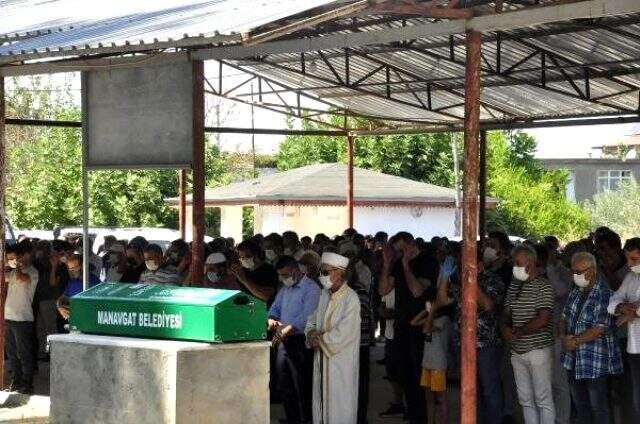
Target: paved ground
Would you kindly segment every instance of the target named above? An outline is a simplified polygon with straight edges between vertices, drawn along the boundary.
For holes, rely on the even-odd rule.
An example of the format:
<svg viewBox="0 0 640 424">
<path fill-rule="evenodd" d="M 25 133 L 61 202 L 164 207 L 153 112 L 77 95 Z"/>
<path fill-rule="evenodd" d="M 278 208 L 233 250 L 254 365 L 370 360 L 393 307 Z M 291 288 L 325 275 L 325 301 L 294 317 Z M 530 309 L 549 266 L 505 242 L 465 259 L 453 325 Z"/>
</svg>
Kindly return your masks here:
<svg viewBox="0 0 640 424">
<path fill-rule="evenodd" d="M 39 371 L 35 381 L 36 397 L 21 396 L 0 391 L 0 423 L 48 423 L 47 419 L 49 404 L 48 394 L 49 390 L 49 363 L 40 362 Z M 401 416 L 385 418 L 378 417 L 379 412 L 386 409 L 392 400 L 391 387 L 388 381 L 384 379 L 384 366 L 379 365 L 375 362 L 383 357 L 383 349 L 381 345 L 371 349 L 371 380 L 369 410 L 369 424 L 400 424 L 404 423 Z M 450 388 L 449 397 L 450 411 L 458 411 L 458 388 Z M 272 424 L 278 424 L 280 418 L 284 418 L 283 408 L 279 405 L 273 405 L 271 410 Z M 451 413 L 450 423 L 458 422 L 457 413 Z"/>
<path fill-rule="evenodd" d="M 385 367 L 375 362 L 384 356 L 384 350 L 381 344 L 371 349 L 371 376 L 370 397 L 368 417 L 370 424 L 399 424 L 406 423 L 401 416 L 379 418 L 379 412 L 386 410 L 391 402 L 392 394 L 390 383 L 384 379 L 385 371 Z M 459 418 L 457 413 L 459 403 L 458 388 L 450 388 L 448 393 L 449 397 L 449 402 L 451 414 L 450 419 L 450 423 L 457 423 Z M 272 424 L 278 424 L 280 418 L 284 418 L 284 411 L 280 405 L 273 405 L 271 414 L 272 418 Z"/>
</svg>

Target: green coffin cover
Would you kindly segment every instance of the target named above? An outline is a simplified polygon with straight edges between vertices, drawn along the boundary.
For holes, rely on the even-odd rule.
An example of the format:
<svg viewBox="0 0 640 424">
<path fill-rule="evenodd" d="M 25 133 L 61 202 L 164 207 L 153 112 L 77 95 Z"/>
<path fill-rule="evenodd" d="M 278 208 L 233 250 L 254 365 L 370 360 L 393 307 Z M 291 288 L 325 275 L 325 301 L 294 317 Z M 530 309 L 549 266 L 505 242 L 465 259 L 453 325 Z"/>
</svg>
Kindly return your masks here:
<svg viewBox="0 0 640 424">
<path fill-rule="evenodd" d="M 151 338 L 173 339 L 210 342 L 220 342 L 261 340 L 266 338 L 266 306 L 264 302 L 239 291 L 142 284 L 102 283 L 87 290 L 71 298 L 70 330 L 89 333 Z"/>
</svg>

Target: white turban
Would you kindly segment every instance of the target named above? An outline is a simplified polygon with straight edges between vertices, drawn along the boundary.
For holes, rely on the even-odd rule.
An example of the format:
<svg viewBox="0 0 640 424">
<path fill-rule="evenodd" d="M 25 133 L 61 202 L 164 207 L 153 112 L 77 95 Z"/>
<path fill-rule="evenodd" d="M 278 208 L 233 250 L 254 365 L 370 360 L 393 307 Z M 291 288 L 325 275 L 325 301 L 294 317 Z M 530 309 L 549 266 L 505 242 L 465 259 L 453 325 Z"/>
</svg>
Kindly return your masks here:
<svg viewBox="0 0 640 424">
<path fill-rule="evenodd" d="M 334 253 L 330 252 L 326 252 L 322 254 L 321 263 L 325 264 L 341 269 L 346 269 L 349 263 L 349 259 L 347 257 Z"/>
<path fill-rule="evenodd" d="M 227 262 L 225 256 L 221 253 L 211 253 L 206 259 L 206 265 L 213 265 L 223 263 Z"/>
</svg>

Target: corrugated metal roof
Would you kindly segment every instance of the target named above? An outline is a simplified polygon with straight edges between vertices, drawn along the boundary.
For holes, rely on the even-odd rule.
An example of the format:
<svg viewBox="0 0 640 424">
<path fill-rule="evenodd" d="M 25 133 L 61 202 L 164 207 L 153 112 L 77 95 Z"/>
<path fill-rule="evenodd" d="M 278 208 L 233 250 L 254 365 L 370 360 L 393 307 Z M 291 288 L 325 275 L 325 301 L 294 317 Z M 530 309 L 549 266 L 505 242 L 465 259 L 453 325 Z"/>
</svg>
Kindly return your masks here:
<svg viewBox="0 0 640 424">
<path fill-rule="evenodd" d="M 501 33 L 500 60 L 502 69 L 497 71 L 498 52 L 496 34 L 485 34 L 483 46 L 482 101 L 481 120 L 545 119 L 567 116 L 597 116 L 609 114 L 634 114 L 638 109 L 638 91 L 640 87 L 640 14 L 601 19 L 596 22 L 572 22 L 540 26 Z M 406 84 L 400 83 L 395 71 L 391 73 L 391 99 L 386 99 L 385 73 L 381 72 L 368 79 L 366 86 L 311 89 L 313 93 L 354 111 L 384 118 L 409 119 L 416 121 L 438 121 L 444 125 L 462 118 L 466 52 L 462 36 L 454 36 L 453 58 L 449 38 L 440 36 L 415 40 L 408 46 L 371 46 L 355 49 L 350 58 L 351 81 L 358 80 L 381 63 L 386 63 L 398 70 Z M 246 63 L 247 68 L 298 87 L 314 87 L 335 80 L 333 73 L 313 51 L 306 55 L 307 64 L 313 61 L 315 70 L 301 80 L 298 54 L 275 55 L 263 61 L 278 64 L 277 68 L 258 63 Z M 344 75 L 344 51 L 325 51 L 325 55 L 339 75 Z M 432 110 L 425 110 L 427 88 L 430 84 Z M 359 26 L 358 31 L 381 30 L 383 25 Z M 405 26 L 424 22 L 424 18 L 404 21 Z M 546 57 L 544 83 L 541 69 L 543 53 Z M 588 93 L 584 71 L 587 67 L 590 73 Z M 293 71 L 283 71 L 280 66 L 285 66 Z"/>
<path fill-rule="evenodd" d="M 481 120 L 507 121 L 586 116 L 637 114 L 640 85 L 640 13 L 589 20 L 568 21 L 483 35 Z M 51 57 L 59 49 L 72 55 L 127 52 L 123 45 L 141 45 L 151 50 L 157 40 L 174 40 L 163 47 L 191 49 L 210 47 L 218 42 L 239 43 L 241 38 L 230 35 L 278 23 L 293 15 L 306 16 L 313 9 L 348 2 L 344 0 L 115 0 L 108 2 L 73 0 L 0 0 L 0 28 L 11 42 L 0 46 L 0 65 L 9 61 Z M 463 116 L 465 64 L 464 35 L 435 36 L 384 45 L 352 46 L 349 58 L 349 82 L 346 76 L 345 52 L 341 49 L 330 49 L 306 53 L 307 68 L 303 71 L 299 53 L 278 53 L 259 58 L 251 57 L 233 62 L 241 68 L 326 100 L 338 107 L 384 120 L 407 121 L 437 125 L 459 123 Z M 382 30 L 428 24 L 434 19 L 359 15 L 342 18 L 286 37 L 297 38 Z M 389 67 L 388 77 L 385 70 L 371 74 L 380 65 Z M 484 4 L 479 10 L 488 13 L 493 6 Z M 113 52 L 99 48 L 116 44 Z M 231 37 L 214 39 L 217 33 Z M 506 3 L 510 9 L 523 7 Z M 281 100 L 271 96 L 272 104 Z M 38 31 L 55 31 L 38 35 Z"/>
<path fill-rule="evenodd" d="M 344 186 L 347 174 L 347 165 L 339 163 L 327 163 L 308 166 L 232 184 L 214 189 L 208 189 L 205 194 L 206 204 L 225 203 L 251 203 L 289 201 L 324 202 L 344 202 L 346 198 Z M 450 204 L 455 201 L 455 190 L 415 181 L 360 168 L 354 168 L 354 200 L 360 202 L 403 203 L 439 203 Z M 178 199 L 167 199 L 171 203 Z"/>
<path fill-rule="evenodd" d="M 0 0 L 0 35 L 0 45 L 3 39 L 15 39 L 19 41 L 0 46 L 0 56 L 10 56 L 23 51 L 27 53 L 73 49 L 97 48 L 101 45 L 150 44 L 158 41 L 177 40 L 190 37 L 211 37 L 217 34 L 231 34 L 244 32 L 317 7 L 332 4 L 334 0 L 123 0 L 98 1 L 78 0 Z"/>
</svg>

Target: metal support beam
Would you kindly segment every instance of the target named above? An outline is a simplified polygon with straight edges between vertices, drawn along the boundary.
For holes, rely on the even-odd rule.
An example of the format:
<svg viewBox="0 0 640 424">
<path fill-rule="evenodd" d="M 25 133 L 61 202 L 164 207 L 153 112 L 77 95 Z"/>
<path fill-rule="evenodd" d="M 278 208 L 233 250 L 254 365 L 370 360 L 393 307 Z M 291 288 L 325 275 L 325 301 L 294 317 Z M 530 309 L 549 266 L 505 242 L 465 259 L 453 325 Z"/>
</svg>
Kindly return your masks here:
<svg viewBox="0 0 640 424">
<path fill-rule="evenodd" d="M 185 62 L 192 59 L 240 59 L 254 57 L 261 55 L 283 53 L 301 53 L 306 51 L 340 49 L 376 45 L 439 36 L 445 37 L 455 34 L 462 34 L 467 30 L 477 30 L 489 32 L 502 31 L 532 27 L 539 25 L 587 19 L 592 19 L 622 15 L 633 15 L 625 19 L 634 20 L 633 14 L 640 12 L 640 4 L 635 0 L 587 0 L 573 3 L 559 2 L 545 6 L 474 17 L 466 21 L 460 20 L 433 22 L 398 28 L 386 28 L 381 30 L 359 31 L 346 34 L 342 32 L 331 33 L 289 40 L 269 42 L 255 46 L 247 46 L 237 45 L 196 49 L 208 43 L 220 41 L 228 43 L 239 42 L 242 37 L 238 34 L 209 39 L 195 37 L 185 40 L 184 48 L 194 48 L 193 52 L 155 53 L 165 48 L 163 44 L 146 44 L 127 47 L 129 52 L 139 49 L 145 55 L 125 58 L 105 59 L 88 55 L 102 55 L 109 51 L 103 48 L 70 50 L 62 52 L 63 56 L 68 55 L 71 59 L 37 63 L 18 63 L 0 67 L 0 75 L 9 76 L 64 72 L 75 72 L 91 68 L 104 69 L 112 66 L 122 67 L 125 62 L 136 62 L 147 66 L 153 62 Z M 572 23 L 561 28 L 553 28 L 540 31 L 530 31 L 518 37 L 529 37 L 534 33 L 539 35 L 570 32 L 574 30 L 590 30 L 589 26 Z M 34 55 L 32 58 L 51 57 L 51 52 Z M 124 50 L 119 46 L 110 54 L 118 54 Z M 508 40 L 514 37 L 505 35 L 503 41 Z M 22 61 L 31 56 L 19 56 Z M 168 43 L 166 47 L 175 47 L 175 44 Z"/>
<path fill-rule="evenodd" d="M 479 173 L 480 173 L 479 180 L 479 200 L 480 204 L 479 209 L 479 237 L 480 241 L 484 240 L 487 231 L 486 226 L 486 203 L 487 191 L 486 193 L 487 185 L 487 164 L 486 160 L 487 148 L 487 130 L 481 130 L 480 134 Z"/>
<path fill-rule="evenodd" d="M 483 43 L 490 43 L 497 42 L 499 32 L 502 43 L 503 41 L 516 41 L 528 39 L 541 38 L 558 35 L 574 34 L 578 35 L 583 32 L 590 31 L 599 28 L 592 24 L 578 23 L 573 20 L 568 21 L 558 22 L 542 29 L 538 28 L 518 29 L 514 31 L 505 33 L 500 31 L 493 33 L 487 33 L 483 34 Z M 452 48 L 455 52 L 455 46 L 464 46 L 465 41 L 465 37 L 457 37 L 449 36 L 445 41 L 444 37 L 437 41 L 421 42 L 420 47 L 427 50 L 449 49 L 449 56 Z M 623 27 L 636 24 L 640 22 L 640 17 L 638 14 L 625 17 L 618 16 L 601 18 L 598 20 L 600 27 L 606 25 L 608 29 L 613 28 L 617 29 Z M 361 45 L 360 50 L 367 49 L 371 50 L 375 49 L 380 53 L 389 53 L 397 51 L 401 51 L 411 43 L 395 43 L 385 46 L 377 46 L 373 45 L 366 47 Z M 297 61 L 289 57 L 278 60 L 278 63 L 287 63 Z M 328 58 L 337 57 L 342 54 L 339 52 L 326 53 Z M 334 31 L 344 31 L 345 27 L 338 27 Z M 305 36 L 311 37 L 316 36 L 316 33 L 309 33 Z M 346 28 L 353 31 L 358 28 Z M 410 42 L 415 44 L 415 38 Z M 372 25 L 377 24 L 373 20 Z M 456 59 L 454 54 L 452 60 Z"/>
<path fill-rule="evenodd" d="M 193 177 L 192 204 L 192 219 L 193 223 L 192 238 L 191 285 L 196 286 L 202 286 L 203 282 L 204 256 L 205 214 L 205 154 L 204 121 L 205 117 L 204 96 L 204 61 L 194 61 L 192 65 L 193 69 L 193 85 L 192 89 L 193 107 L 193 161 L 192 165 Z"/>
<path fill-rule="evenodd" d="M 186 172 L 183 168 L 178 171 L 178 187 L 179 209 L 179 228 L 180 236 L 184 241 L 186 238 Z"/>
<path fill-rule="evenodd" d="M 578 19 L 592 19 L 610 16 L 631 14 L 640 12 L 640 3 L 636 0 L 586 0 L 581 2 L 552 4 L 534 8 L 526 8 L 514 11 L 484 15 L 465 20 L 453 20 L 380 30 L 365 31 L 346 34 L 340 33 L 317 37 L 272 42 L 250 47 L 237 46 L 203 49 L 194 53 L 194 57 L 205 60 L 214 59 L 240 59 L 266 55 L 286 53 L 299 53 L 307 51 L 351 48 L 369 45 L 377 45 L 421 38 L 461 34 L 468 30 L 473 30 L 487 32 L 504 31 Z"/>
<path fill-rule="evenodd" d="M 383 127 L 379 128 L 342 128 L 334 130 L 303 130 L 256 128 L 255 129 L 239 127 L 205 127 L 205 133 L 223 133 L 246 134 L 285 135 L 344 136 L 351 134 L 355 136 L 376 135 L 393 135 L 452 132 L 461 132 L 464 128 L 457 122 L 450 125 L 428 123 L 416 126 Z M 613 114 L 609 113 L 589 115 L 549 116 L 532 119 L 490 120 L 484 121 L 479 125 L 482 130 L 504 130 L 582 126 L 605 125 L 635 123 L 640 123 L 640 91 L 638 101 L 638 109 L 635 114 L 625 113 Z M 5 125 L 80 128 L 82 122 L 72 121 L 39 120 L 7 118 Z"/>
<path fill-rule="evenodd" d="M 351 135 L 347 135 L 347 157 L 348 161 L 347 184 L 347 204 L 348 228 L 354 228 L 354 181 L 353 177 L 354 159 L 354 137 Z"/>
<path fill-rule="evenodd" d="M 288 92 L 292 92 L 300 93 L 302 98 L 328 106 L 327 115 L 348 113 L 352 116 L 360 117 L 374 121 L 378 124 L 383 124 L 378 117 L 355 113 L 347 110 L 338 104 L 329 101 L 321 97 L 315 96 L 305 93 L 305 90 L 291 88 L 282 83 L 261 75 L 261 79 L 272 89 L 269 93 L 263 93 L 263 97 L 267 94 L 275 94 L 285 107 L 287 103 L 279 93 Z M 225 66 L 251 75 L 260 76 L 251 70 L 247 70 L 244 66 L 236 65 L 232 63 L 223 62 Z M 311 75 L 298 70 L 293 70 L 296 74 L 306 77 Z M 387 121 L 410 122 L 410 120 L 394 119 L 387 119 Z M 229 99 L 240 102 L 244 102 L 238 97 L 242 96 L 237 96 Z M 275 90 L 272 86 L 276 86 L 285 90 Z M 263 104 L 255 104 L 259 107 L 265 108 Z M 331 85 L 335 84 L 335 81 L 330 81 Z M 322 125 L 329 125 L 326 121 Z M 288 112 L 287 115 L 294 116 Z"/>
<path fill-rule="evenodd" d="M 370 3 L 366 0 L 361 0 L 354 3 L 332 9 L 324 13 L 317 15 L 279 27 L 277 29 L 257 34 L 250 34 L 244 43 L 249 46 L 254 45 L 281 37 L 288 34 L 293 33 L 311 27 L 355 13 L 367 8 Z"/>
<path fill-rule="evenodd" d="M 82 186 L 82 231 L 83 235 L 82 239 L 83 243 L 82 248 L 83 263 L 82 276 L 83 279 L 82 286 L 83 291 L 87 289 L 90 278 L 90 259 L 91 249 L 89 237 L 89 173 L 87 165 L 88 153 L 88 130 L 87 126 L 89 109 L 88 108 L 89 101 L 88 84 L 88 72 L 81 72 L 81 113 L 83 125 L 82 126 Z"/>
<path fill-rule="evenodd" d="M 513 72 L 509 74 L 504 73 L 498 74 L 492 69 L 486 67 L 481 70 L 492 76 L 496 76 L 504 78 L 511 85 L 527 85 L 580 100 L 585 102 L 607 107 L 611 109 L 620 112 L 632 113 L 633 111 L 629 109 L 594 99 L 588 100 L 573 79 L 558 62 L 556 56 L 546 52 L 549 58 L 562 75 L 562 81 L 568 81 L 576 92 L 573 93 L 563 89 L 549 87 L 546 83 L 542 84 L 513 76 Z M 455 61 L 451 62 L 446 56 L 421 49 L 412 48 L 411 51 L 436 59 L 448 61 L 459 66 L 461 70 L 465 68 L 465 63 L 460 61 Z M 485 105 L 501 112 L 500 108 L 494 105 Z M 617 81 L 613 81 L 621 85 L 627 86 Z M 580 65 L 581 69 L 586 65 Z M 535 45 L 530 48 L 536 49 Z M 491 86 L 497 86 L 495 83 Z M 582 76 L 583 70 L 580 74 Z"/>
<path fill-rule="evenodd" d="M 5 277 L 5 219 L 6 215 L 5 206 L 5 150 L 6 137 L 5 134 L 5 120 L 6 114 L 5 107 L 4 78 L 0 75 L 0 353 L 0 377 L 0 389 L 4 389 L 5 361 L 4 357 L 5 347 L 5 304 L 8 288 Z"/>
<path fill-rule="evenodd" d="M 464 163 L 463 218 L 462 273 L 461 283 L 462 287 L 461 357 L 463 358 L 461 370 L 461 424 L 476 424 L 477 394 L 476 388 L 477 372 L 476 328 L 477 306 L 477 254 L 478 184 L 478 140 L 480 108 L 481 35 L 480 31 L 472 31 L 467 32 L 466 59 L 465 117 L 464 128 L 464 140 L 465 158 Z"/>
</svg>

